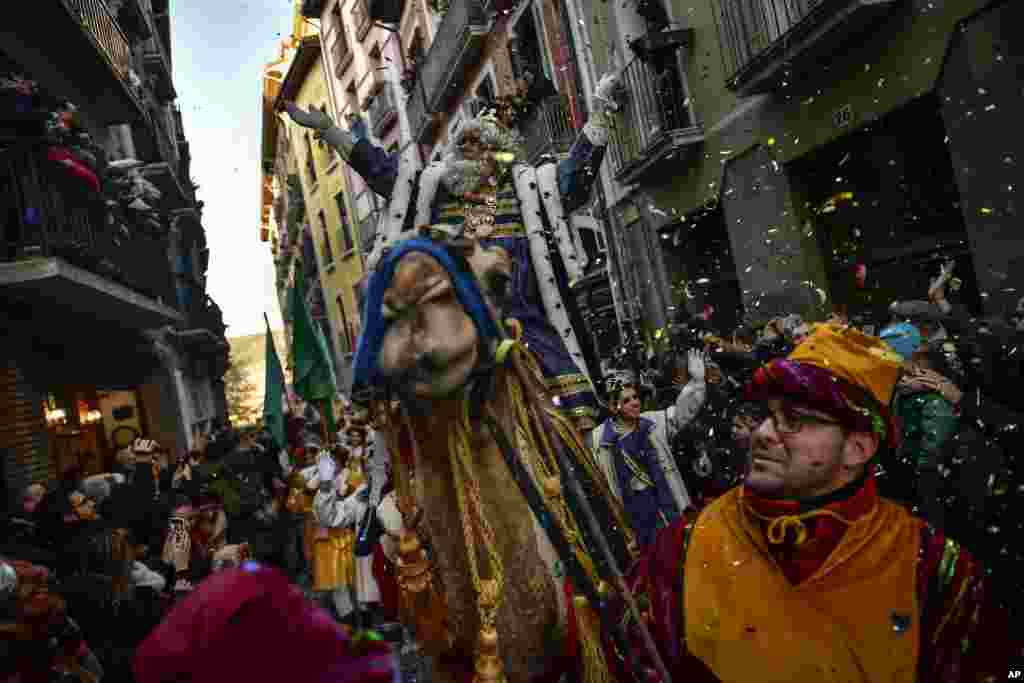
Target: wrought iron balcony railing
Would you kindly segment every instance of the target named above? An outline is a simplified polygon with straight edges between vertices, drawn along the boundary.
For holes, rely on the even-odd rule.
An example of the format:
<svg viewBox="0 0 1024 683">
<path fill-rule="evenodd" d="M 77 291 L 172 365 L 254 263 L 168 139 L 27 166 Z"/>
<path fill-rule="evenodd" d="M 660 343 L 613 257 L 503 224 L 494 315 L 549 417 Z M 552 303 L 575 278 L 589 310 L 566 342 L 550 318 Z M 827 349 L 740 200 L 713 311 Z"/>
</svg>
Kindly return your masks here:
<svg viewBox="0 0 1024 683">
<path fill-rule="evenodd" d="M 447 11 L 444 15 L 434 39 L 420 68 L 420 80 L 424 86 L 429 111 L 438 111 L 444 108 L 464 90 L 462 86 L 469 67 L 478 60 L 482 51 L 484 39 L 489 31 L 489 24 L 482 2 L 478 0 L 451 0 Z"/>
<path fill-rule="evenodd" d="M 74 14 L 94 39 L 117 73 L 123 79 L 127 79 L 131 63 L 131 52 L 128 40 L 103 0 L 62 0 Z"/>
<path fill-rule="evenodd" d="M 369 110 L 369 115 L 372 129 L 375 135 L 380 136 L 388 130 L 398 120 L 398 105 L 394 87 L 390 84 L 386 84 L 371 100 Z"/>
<path fill-rule="evenodd" d="M 147 12 L 148 2 L 145 7 L 142 0 L 107 0 L 107 6 L 116 18 L 119 25 L 129 37 L 139 40 L 148 40 L 153 34 L 153 29 L 149 21 Z"/>
<path fill-rule="evenodd" d="M 12 214 L 14 218 L 0 237 L 0 261 L 7 262 L 37 257 L 59 257 L 72 264 L 130 288 L 143 295 L 176 307 L 166 234 L 152 234 L 142 227 L 130 225 L 126 235 L 107 223 L 106 207 L 102 196 L 65 171 L 63 167 L 47 159 L 47 146 L 42 144 L 21 144 L 6 149 L 0 157 L 0 181 L 8 185 L 3 192 L 18 209 Z"/>
<path fill-rule="evenodd" d="M 812 67 L 818 61 L 808 53 L 816 48 L 831 53 L 838 49 L 837 40 L 848 38 L 865 27 L 867 22 L 887 11 L 895 4 L 896 0 L 723 0 L 718 3 L 718 26 L 726 64 L 727 86 L 744 95 L 768 91 L 780 83 L 782 74 L 787 67 L 799 66 L 800 55 L 808 55 L 807 65 Z"/>
<path fill-rule="evenodd" d="M 464 106 L 466 113 L 469 118 L 475 118 L 483 111 L 492 105 L 486 100 L 480 97 L 473 97 L 466 102 Z"/>
<path fill-rule="evenodd" d="M 636 59 L 624 72 L 622 80 L 628 95 L 621 112 L 614 116 L 615 123 L 609 139 L 608 157 L 617 179 L 625 183 L 633 183 L 654 165 L 668 158 L 681 148 L 703 141 L 703 130 L 695 122 L 677 70 L 672 65 L 660 72 L 647 63 Z"/>
<path fill-rule="evenodd" d="M 567 153 L 575 138 L 576 134 L 569 116 L 567 98 L 563 95 L 555 95 L 540 103 L 532 116 L 522 127 L 528 160 L 531 164 L 537 162 L 543 155 L 558 155 Z"/>
</svg>

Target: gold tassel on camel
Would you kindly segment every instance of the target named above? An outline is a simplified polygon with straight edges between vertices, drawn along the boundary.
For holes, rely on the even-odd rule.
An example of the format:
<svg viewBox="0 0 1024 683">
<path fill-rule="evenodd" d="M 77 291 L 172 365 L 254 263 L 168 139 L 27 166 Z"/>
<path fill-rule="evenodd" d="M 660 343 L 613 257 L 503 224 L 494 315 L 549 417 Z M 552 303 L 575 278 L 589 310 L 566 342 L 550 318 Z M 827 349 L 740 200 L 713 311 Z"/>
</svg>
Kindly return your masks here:
<svg viewBox="0 0 1024 683">
<path fill-rule="evenodd" d="M 447 625 L 447 606 L 444 594 L 436 584 L 431 564 L 416 533 L 406 529 L 402 534 L 399 545 L 399 557 L 397 577 L 401 595 L 401 606 L 403 613 L 410 616 L 416 630 L 418 640 L 428 649 L 449 649 L 454 643 Z"/>
<path fill-rule="evenodd" d="M 457 426 L 449 436 L 449 448 L 458 506 L 461 514 L 470 574 L 477 596 L 480 630 L 478 636 L 473 683 L 505 683 L 507 679 L 500 654 L 496 618 L 503 596 L 504 582 L 504 570 L 502 561 L 497 551 L 497 544 L 493 529 L 483 510 L 479 484 L 474 465 L 470 435 L 469 402 L 464 402 Z M 492 578 L 482 579 L 479 572 L 477 536 L 480 536 Z"/>
</svg>

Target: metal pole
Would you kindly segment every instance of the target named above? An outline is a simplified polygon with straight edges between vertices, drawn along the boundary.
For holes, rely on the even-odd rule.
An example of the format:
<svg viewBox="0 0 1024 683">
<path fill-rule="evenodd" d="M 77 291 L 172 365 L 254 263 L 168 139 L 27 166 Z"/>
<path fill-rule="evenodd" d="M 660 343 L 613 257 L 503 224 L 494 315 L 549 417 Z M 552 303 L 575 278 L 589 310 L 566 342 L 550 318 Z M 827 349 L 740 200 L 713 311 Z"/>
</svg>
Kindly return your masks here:
<svg viewBox="0 0 1024 683">
<path fill-rule="evenodd" d="M 579 503 L 587 524 L 598 545 L 598 550 L 604 558 L 612 573 L 612 578 L 625 601 L 627 609 L 636 621 L 649 656 L 663 683 L 672 683 L 672 678 L 659 653 L 652 635 L 644 622 L 638 605 L 615 558 L 603 529 L 591 507 L 579 479 L 575 475 L 575 468 L 569 460 L 553 426 L 542 409 L 537 411 L 543 429 L 552 436 L 556 456 L 562 469 L 568 477 L 568 482 Z M 512 363 L 520 381 L 528 388 L 532 383 L 518 363 Z"/>
</svg>

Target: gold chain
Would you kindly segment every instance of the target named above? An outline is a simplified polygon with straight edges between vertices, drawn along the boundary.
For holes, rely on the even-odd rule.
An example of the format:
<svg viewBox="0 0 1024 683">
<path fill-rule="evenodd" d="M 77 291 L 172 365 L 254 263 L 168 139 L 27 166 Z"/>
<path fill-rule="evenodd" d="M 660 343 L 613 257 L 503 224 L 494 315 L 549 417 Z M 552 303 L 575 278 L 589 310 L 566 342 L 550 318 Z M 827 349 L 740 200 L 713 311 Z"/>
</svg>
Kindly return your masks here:
<svg viewBox="0 0 1024 683">
<path fill-rule="evenodd" d="M 457 500 L 463 523 L 463 530 L 472 581 L 478 597 L 478 607 L 482 626 L 493 626 L 497 610 L 500 604 L 504 582 L 503 563 L 497 551 L 496 536 L 483 508 L 478 479 L 473 461 L 473 451 L 470 442 L 469 402 L 464 405 L 456 428 L 449 437 L 449 449 Z M 491 580 L 482 579 L 479 568 L 477 553 L 477 535 L 483 543 L 490 567 Z"/>
<path fill-rule="evenodd" d="M 465 216 L 464 221 L 464 229 L 468 236 L 475 238 L 482 239 L 489 237 L 495 231 L 498 199 L 497 201 L 498 188 L 494 185 L 493 192 L 467 193 L 463 196 L 467 200 L 464 204 L 463 208 Z"/>
</svg>

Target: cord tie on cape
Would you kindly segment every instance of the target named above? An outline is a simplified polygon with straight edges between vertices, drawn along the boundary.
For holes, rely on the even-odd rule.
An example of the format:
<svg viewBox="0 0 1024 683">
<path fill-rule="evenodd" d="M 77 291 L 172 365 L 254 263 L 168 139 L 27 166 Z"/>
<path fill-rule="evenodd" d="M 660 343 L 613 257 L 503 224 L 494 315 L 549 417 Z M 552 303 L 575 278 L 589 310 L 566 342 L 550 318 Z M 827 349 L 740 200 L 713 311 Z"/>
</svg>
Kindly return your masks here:
<svg viewBox="0 0 1024 683">
<path fill-rule="evenodd" d="M 807 541 L 809 534 L 805 520 L 817 517 L 832 517 L 847 526 L 852 526 L 853 522 L 833 511 L 828 509 L 820 509 L 796 515 L 785 515 L 774 517 L 763 514 L 754 509 L 752 505 L 745 503 L 746 510 L 756 517 L 768 523 L 766 534 L 770 544 L 779 545 L 785 542 L 788 531 L 793 530 L 795 539 L 794 545 L 799 546 Z"/>
<path fill-rule="evenodd" d="M 504 321 L 505 326 L 511 335 L 510 338 L 503 339 L 498 345 L 495 354 L 495 359 L 499 365 L 504 364 L 514 349 L 521 347 L 522 325 L 519 321 L 513 318 L 509 318 Z"/>
</svg>

